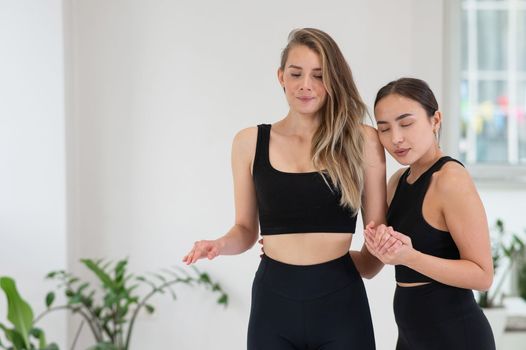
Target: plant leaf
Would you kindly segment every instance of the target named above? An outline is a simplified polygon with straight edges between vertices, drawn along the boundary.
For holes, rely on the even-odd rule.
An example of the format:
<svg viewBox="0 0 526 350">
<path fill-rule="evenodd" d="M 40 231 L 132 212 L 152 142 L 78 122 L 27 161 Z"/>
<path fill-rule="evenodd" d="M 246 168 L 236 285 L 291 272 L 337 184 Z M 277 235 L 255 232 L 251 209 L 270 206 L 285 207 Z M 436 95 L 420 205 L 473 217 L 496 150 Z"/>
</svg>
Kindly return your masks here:
<svg viewBox="0 0 526 350">
<path fill-rule="evenodd" d="M 57 344 L 53 343 L 50 344 L 44 349 L 41 350 L 59 350 L 59 348 Z"/>
<path fill-rule="evenodd" d="M 44 333 L 41 329 L 37 328 L 33 328 L 30 332 L 31 335 L 39 340 L 39 349 L 43 349 L 47 347 L 46 338 Z"/>
<path fill-rule="evenodd" d="M 110 343 L 105 342 L 102 342 L 98 343 L 94 346 L 89 348 L 88 350 L 118 350 L 118 348 L 114 345 Z"/>
<path fill-rule="evenodd" d="M 33 318 L 33 311 L 27 302 L 25 302 L 19 294 L 14 280 L 8 277 L 2 277 L 0 280 L 0 286 L 6 295 L 8 303 L 8 319 L 13 325 L 21 337 L 24 345 L 28 349 L 30 348 L 29 337 L 29 332 L 32 326 Z"/>
<path fill-rule="evenodd" d="M 227 294 L 223 294 L 217 301 L 218 304 L 222 304 L 226 306 L 228 305 L 228 296 Z"/>
<path fill-rule="evenodd" d="M 6 328 L 4 325 L 0 324 L 0 328 L 5 331 L 4 332 L 7 339 L 13 346 L 13 347 L 8 348 L 9 350 L 18 349 L 23 349 L 24 347 L 24 343 L 22 338 L 19 333 L 15 330 Z"/>
<path fill-rule="evenodd" d="M 53 292 L 49 292 L 46 296 L 46 301 L 45 299 L 46 306 L 47 308 L 51 307 L 51 306 L 55 299 L 55 293 Z"/>
<path fill-rule="evenodd" d="M 113 290 L 115 289 L 115 284 L 114 282 L 108 274 L 102 269 L 101 269 L 97 263 L 90 259 L 81 259 L 81 262 L 96 275 L 106 288 Z"/>
<path fill-rule="evenodd" d="M 143 276 L 137 276 L 136 279 L 137 280 L 144 283 L 149 285 L 153 290 L 157 289 L 157 286 L 152 282 L 145 277 Z"/>
<path fill-rule="evenodd" d="M 7 339 L 7 340 L 11 342 L 13 337 L 12 332 L 13 334 L 13 330 L 12 329 L 8 329 L 6 326 L 1 323 L 0 324 L 0 330 L 1 328 L 4 332 L 5 336 Z"/>
<path fill-rule="evenodd" d="M 146 304 L 144 305 L 146 309 L 149 314 L 153 314 L 155 310 L 155 309 L 152 305 Z"/>
</svg>

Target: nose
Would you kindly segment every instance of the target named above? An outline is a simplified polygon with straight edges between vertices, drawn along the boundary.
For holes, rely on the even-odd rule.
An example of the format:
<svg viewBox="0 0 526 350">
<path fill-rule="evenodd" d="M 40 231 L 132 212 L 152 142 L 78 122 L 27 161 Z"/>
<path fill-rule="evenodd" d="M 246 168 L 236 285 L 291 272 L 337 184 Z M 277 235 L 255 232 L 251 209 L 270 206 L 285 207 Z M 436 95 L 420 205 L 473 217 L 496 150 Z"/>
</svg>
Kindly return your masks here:
<svg viewBox="0 0 526 350">
<path fill-rule="evenodd" d="M 397 128 L 393 128 L 391 133 L 392 143 L 395 145 L 400 144 L 403 140 L 403 136 L 401 131 Z"/>
<path fill-rule="evenodd" d="M 312 87 L 312 82 L 311 77 L 306 74 L 307 75 L 304 75 L 302 80 L 301 82 L 300 89 L 303 90 L 308 90 L 310 91 Z"/>
</svg>

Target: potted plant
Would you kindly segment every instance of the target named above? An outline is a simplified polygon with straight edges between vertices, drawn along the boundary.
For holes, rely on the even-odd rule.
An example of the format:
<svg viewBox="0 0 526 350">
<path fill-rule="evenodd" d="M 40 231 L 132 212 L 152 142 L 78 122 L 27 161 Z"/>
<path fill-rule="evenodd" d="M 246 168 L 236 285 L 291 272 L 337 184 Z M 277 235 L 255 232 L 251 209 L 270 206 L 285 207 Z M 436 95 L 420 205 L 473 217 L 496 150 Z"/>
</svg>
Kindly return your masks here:
<svg viewBox="0 0 526 350">
<path fill-rule="evenodd" d="M 517 234 L 506 230 L 502 219 L 497 219 L 492 231 L 492 255 L 494 271 L 496 278 L 488 291 L 480 292 L 478 296 L 478 302 L 483 310 L 491 325 L 497 345 L 506 327 L 506 311 L 503 306 L 503 299 L 505 295 L 502 290 L 504 284 L 511 271 L 516 270 L 523 258 L 526 251 L 524 240 Z"/>
<path fill-rule="evenodd" d="M 190 286 L 203 286 L 214 294 L 218 294 L 217 303 L 226 307 L 228 303 L 228 296 L 217 282 L 212 281 L 209 274 L 200 271 L 194 267 L 189 271 L 177 268 L 164 269 L 159 272 L 146 275 L 135 275 L 127 272 L 127 258 L 114 263 L 101 260 L 84 259 L 80 261 L 96 276 L 101 285 L 95 287 L 74 275 L 63 270 L 51 272 L 45 277 L 58 282 L 57 289 L 62 290 L 65 296 L 65 304 L 54 306 L 56 294 L 53 290 L 47 294 L 45 300 L 46 310 L 34 319 L 32 308 L 19 295 L 14 280 L 8 277 L 0 277 L 0 285 L 7 297 L 8 305 L 8 320 L 13 324 L 13 328 L 9 328 L 0 323 L 0 329 L 4 332 L 5 340 L 0 339 L 0 349 L 11 350 L 60 350 L 56 344 L 47 344 L 43 330 L 34 327 L 41 319 L 51 312 L 59 310 L 66 310 L 81 316 L 82 320 L 70 348 L 75 350 L 78 337 L 86 324 L 94 338 L 94 344 L 88 350 L 128 350 L 132 341 L 132 335 L 136 319 L 140 312 L 154 313 L 155 309 L 149 302 L 155 295 L 169 293 L 176 299 L 174 285 L 179 284 Z"/>
<path fill-rule="evenodd" d="M 164 269 L 158 273 L 152 273 L 147 276 L 143 275 L 138 276 L 127 272 L 127 258 L 114 263 L 101 260 L 82 259 L 81 261 L 98 279 L 100 286 L 93 288 L 89 282 L 83 281 L 78 277 L 65 271 L 55 271 L 48 274 L 47 278 L 59 282 L 57 289 L 63 290 L 67 302 L 63 305 L 53 306 L 55 298 L 55 292 L 49 292 L 46 297 L 46 305 L 48 309 L 35 319 L 35 323 L 50 312 L 58 310 L 68 310 L 82 317 L 82 321 L 77 331 L 71 348 L 74 349 L 83 326 L 87 325 L 94 338 L 95 344 L 89 350 L 128 350 L 131 344 L 133 331 L 136 319 L 142 310 L 152 314 L 155 309 L 150 303 L 152 297 L 159 294 L 170 293 L 175 301 L 176 296 L 173 286 L 177 284 L 182 284 L 190 286 L 202 285 L 212 292 L 218 294 L 217 303 L 226 307 L 228 303 L 228 296 L 217 282 L 213 282 L 208 274 L 200 271 L 195 266 L 191 272 L 181 269 Z M 142 296 L 137 290 L 143 290 Z"/>
<path fill-rule="evenodd" d="M 57 344 L 47 344 L 44 332 L 40 329 L 35 327 L 35 323 L 33 312 L 30 306 L 20 295 L 17 289 L 15 281 L 9 277 L 0 277 L 0 286 L 7 298 L 7 318 L 11 323 L 14 328 L 9 328 L 0 322 L 0 330 L 4 332 L 5 340 L 0 340 L 0 348 L 8 350 L 29 350 L 33 349 L 46 350 L 59 350 Z"/>
<path fill-rule="evenodd" d="M 488 308 L 501 307 L 503 297 L 502 288 L 506 278 L 513 269 L 520 265 L 523 260 L 525 252 L 525 244 L 522 238 L 514 232 L 508 232 L 505 228 L 504 223 L 501 219 L 497 219 L 493 231 L 497 233 L 493 236 L 492 245 L 492 252 L 493 264 L 495 273 L 499 278 L 495 280 L 491 289 L 485 292 L 480 292 L 478 302 L 482 308 Z"/>
</svg>

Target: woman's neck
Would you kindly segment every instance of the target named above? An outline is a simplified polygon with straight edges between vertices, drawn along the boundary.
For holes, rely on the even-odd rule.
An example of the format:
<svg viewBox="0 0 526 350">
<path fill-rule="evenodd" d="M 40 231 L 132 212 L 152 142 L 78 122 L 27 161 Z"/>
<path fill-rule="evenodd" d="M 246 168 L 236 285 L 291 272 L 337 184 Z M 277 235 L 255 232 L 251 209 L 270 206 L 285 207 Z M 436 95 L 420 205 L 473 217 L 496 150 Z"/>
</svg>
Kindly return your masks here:
<svg viewBox="0 0 526 350">
<path fill-rule="evenodd" d="M 412 164 L 410 166 L 410 177 L 413 179 L 417 179 L 439 159 L 444 156 L 443 152 L 437 147 L 431 150 Z"/>
<path fill-rule="evenodd" d="M 317 130 L 320 124 L 320 119 L 319 115 L 303 115 L 291 112 L 286 116 L 286 117 L 276 124 L 283 130 L 288 134 L 301 136 L 306 137 L 312 137 Z"/>
</svg>

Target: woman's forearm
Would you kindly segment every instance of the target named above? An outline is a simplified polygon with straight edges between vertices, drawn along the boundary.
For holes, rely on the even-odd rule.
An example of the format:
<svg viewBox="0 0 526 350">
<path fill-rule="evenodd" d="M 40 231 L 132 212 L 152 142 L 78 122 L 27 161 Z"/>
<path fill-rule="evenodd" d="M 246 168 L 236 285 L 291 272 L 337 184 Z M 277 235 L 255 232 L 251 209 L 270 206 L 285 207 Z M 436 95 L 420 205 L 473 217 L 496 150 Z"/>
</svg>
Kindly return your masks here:
<svg viewBox="0 0 526 350">
<path fill-rule="evenodd" d="M 220 255 L 233 255 L 240 254 L 246 251 L 252 247 L 256 242 L 258 238 L 258 234 L 257 229 L 250 229 L 241 225 L 235 224 L 225 235 L 218 239 L 220 246 Z"/>
<path fill-rule="evenodd" d="M 384 264 L 378 259 L 371 254 L 364 245 L 360 251 L 351 250 L 350 254 L 355 265 L 362 278 L 371 279 L 383 268 Z"/>
<path fill-rule="evenodd" d="M 493 279 L 493 272 L 485 270 L 475 263 L 469 260 L 461 259 L 460 260 L 439 258 L 413 250 L 403 265 L 408 267 L 441 283 L 461 288 L 472 289 L 483 291 L 490 289 Z"/>
</svg>

